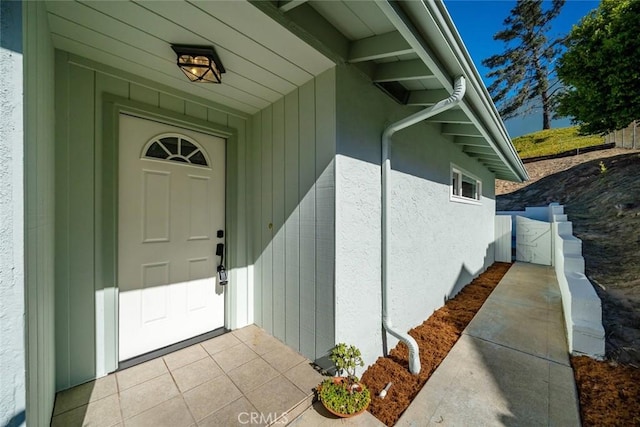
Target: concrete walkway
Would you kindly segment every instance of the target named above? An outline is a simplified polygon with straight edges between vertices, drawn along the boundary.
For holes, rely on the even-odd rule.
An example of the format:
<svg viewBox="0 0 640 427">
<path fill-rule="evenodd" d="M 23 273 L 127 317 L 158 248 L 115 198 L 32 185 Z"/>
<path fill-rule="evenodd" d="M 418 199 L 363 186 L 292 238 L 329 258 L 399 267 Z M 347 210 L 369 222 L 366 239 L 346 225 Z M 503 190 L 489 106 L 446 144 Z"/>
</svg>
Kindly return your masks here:
<svg viewBox="0 0 640 427">
<path fill-rule="evenodd" d="M 560 295 L 554 271 L 549 267 L 520 263 L 515 263 L 468 326 L 459 340 L 400 419 L 396 426 L 579 426 L 578 400 L 572 369 L 569 364 Z M 368 413 L 349 420 L 331 418 L 320 410 L 316 404 L 291 423 L 297 426 L 327 426 L 340 423 L 354 425 L 376 425 L 377 420 Z"/>
</svg>

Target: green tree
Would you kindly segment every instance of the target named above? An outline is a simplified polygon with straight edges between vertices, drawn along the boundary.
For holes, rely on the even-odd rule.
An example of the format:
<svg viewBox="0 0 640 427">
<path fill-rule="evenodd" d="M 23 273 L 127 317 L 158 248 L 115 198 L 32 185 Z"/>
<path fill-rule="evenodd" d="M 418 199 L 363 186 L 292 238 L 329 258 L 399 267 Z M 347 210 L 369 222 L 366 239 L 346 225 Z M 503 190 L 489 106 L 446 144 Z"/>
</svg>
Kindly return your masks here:
<svg viewBox="0 0 640 427">
<path fill-rule="evenodd" d="M 640 118 L 640 0 L 603 0 L 599 7 L 583 18 L 572 30 L 566 42 L 567 50 L 559 60 L 557 71 L 559 77 L 567 89 L 559 96 L 557 112 L 558 116 L 571 116 L 573 122 L 581 125 L 581 131 L 585 133 L 604 133 L 625 127 L 634 120 Z"/>
<path fill-rule="evenodd" d="M 550 77 L 553 73 L 553 62 L 559 53 L 561 39 L 548 40 L 547 35 L 551 22 L 559 13 L 566 0 L 553 0 L 548 10 L 542 10 L 542 0 L 518 0 L 510 15 L 503 22 L 505 28 L 494 35 L 492 39 L 504 41 L 505 49 L 503 53 L 494 55 L 482 61 L 483 65 L 491 69 L 487 76 L 494 79 L 489 90 L 503 118 L 507 119 L 518 115 L 531 113 L 535 106 L 542 106 L 543 118 L 543 129 L 549 129 L 554 103 L 554 94 L 550 85 Z"/>
</svg>

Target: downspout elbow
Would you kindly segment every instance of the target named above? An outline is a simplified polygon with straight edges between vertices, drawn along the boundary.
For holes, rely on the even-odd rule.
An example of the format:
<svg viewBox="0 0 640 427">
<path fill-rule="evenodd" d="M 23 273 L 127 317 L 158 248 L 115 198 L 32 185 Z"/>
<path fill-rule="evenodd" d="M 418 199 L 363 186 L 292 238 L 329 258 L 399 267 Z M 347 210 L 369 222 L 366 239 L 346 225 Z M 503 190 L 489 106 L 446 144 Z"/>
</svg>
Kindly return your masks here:
<svg viewBox="0 0 640 427">
<path fill-rule="evenodd" d="M 466 83 L 464 77 L 460 76 L 456 80 L 453 91 L 450 96 L 427 108 L 411 115 L 387 127 L 382 134 L 382 170 L 381 177 L 382 191 L 382 276 L 382 321 L 384 329 L 390 334 L 406 344 L 409 350 L 409 369 L 412 374 L 419 374 L 421 369 L 419 354 L 419 348 L 415 339 L 405 332 L 395 329 L 391 321 L 389 314 L 387 297 L 389 282 L 388 278 L 389 274 L 388 246 L 390 231 L 388 215 L 389 209 L 389 198 L 390 190 L 389 177 L 391 169 L 390 151 L 391 139 L 394 133 L 451 108 L 458 104 L 464 96 L 466 89 Z"/>
</svg>

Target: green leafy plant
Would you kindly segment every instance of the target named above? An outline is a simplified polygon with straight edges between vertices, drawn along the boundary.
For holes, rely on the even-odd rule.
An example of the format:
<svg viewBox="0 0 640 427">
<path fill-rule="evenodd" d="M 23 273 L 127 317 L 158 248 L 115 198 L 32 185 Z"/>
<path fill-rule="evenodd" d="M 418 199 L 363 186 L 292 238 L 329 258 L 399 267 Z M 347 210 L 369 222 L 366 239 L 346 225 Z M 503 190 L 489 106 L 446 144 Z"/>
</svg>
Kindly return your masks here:
<svg viewBox="0 0 640 427">
<path fill-rule="evenodd" d="M 338 343 L 332 350 L 330 357 L 330 359 L 335 365 L 339 375 L 341 375 L 346 371 L 348 379 L 355 382 L 358 380 L 355 374 L 357 366 L 364 367 L 364 362 L 361 356 L 360 350 L 356 347 L 352 345 L 348 346 L 346 343 Z"/>
<path fill-rule="evenodd" d="M 364 384 L 360 383 L 355 371 L 359 365 L 361 368 L 364 364 L 360 351 L 357 347 L 343 343 L 339 343 L 331 350 L 330 359 L 335 365 L 339 376 L 346 372 L 346 376 L 328 378 L 321 383 L 317 388 L 318 392 L 318 396 L 325 407 L 330 411 L 339 416 L 348 416 L 356 414 L 367 408 L 371 400 L 370 392 Z"/>
<path fill-rule="evenodd" d="M 319 397 L 325 407 L 336 414 L 349 415 L 355 414 L 367 408 L 371 400 L 370 392 L 366 386 L 362 384 L 352 384 L 344 379 L 327 378 L 318 387 Z"/>
<path fill-rule="evenodd" d="M 607 172 L 607 168 L 603 161 L 600 161 L 599 165 L 601 174 L 605 174 Z"/>
</svg>

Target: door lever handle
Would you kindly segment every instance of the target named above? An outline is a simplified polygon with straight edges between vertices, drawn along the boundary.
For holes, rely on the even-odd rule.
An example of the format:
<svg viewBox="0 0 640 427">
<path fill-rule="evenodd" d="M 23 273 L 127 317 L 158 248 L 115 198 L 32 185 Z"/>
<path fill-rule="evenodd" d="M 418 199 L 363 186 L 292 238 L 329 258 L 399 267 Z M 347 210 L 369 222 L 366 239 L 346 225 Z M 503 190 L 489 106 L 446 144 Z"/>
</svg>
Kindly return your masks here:
<svg viewBox="0 0 640 427">
<path fill-rule="evenodd" d="M 228 278 L 226 270 L 223 263 L 224 259 L 224 243 L 218 243 L 216 247 L 216 256 L 220 256 L 220 263 L 217 268 L 219 282 L 222 287 L 228 283 Z"/>
<path fill-rule="evenodd" d="M 219 265 L 217 268 L 219 283 L 221 286 L 225 286 L 228 282 L 228 278 L 226 270 L 224 266 L 225 265 Z"/>
</svg>

